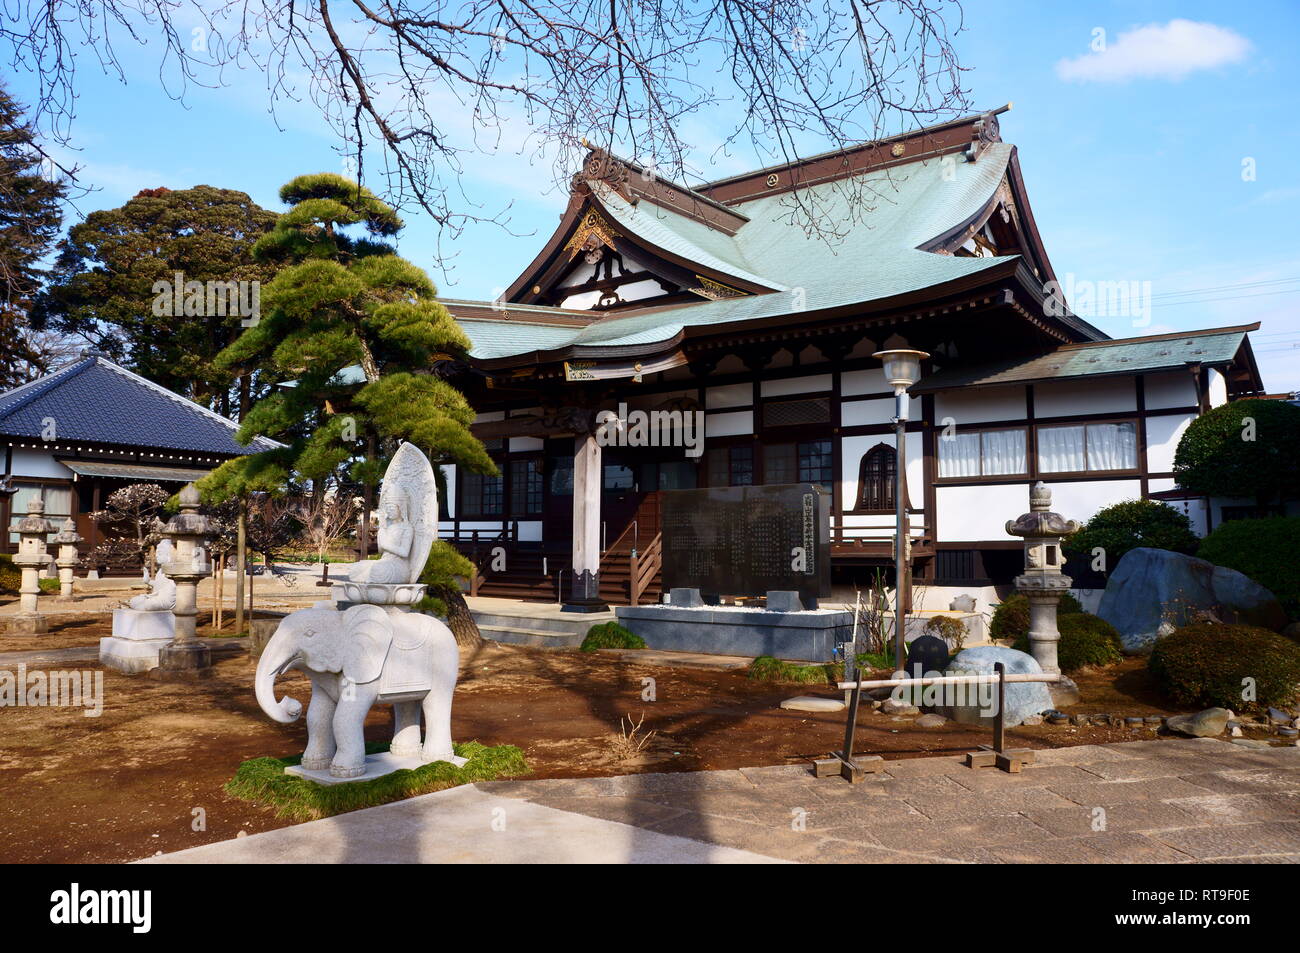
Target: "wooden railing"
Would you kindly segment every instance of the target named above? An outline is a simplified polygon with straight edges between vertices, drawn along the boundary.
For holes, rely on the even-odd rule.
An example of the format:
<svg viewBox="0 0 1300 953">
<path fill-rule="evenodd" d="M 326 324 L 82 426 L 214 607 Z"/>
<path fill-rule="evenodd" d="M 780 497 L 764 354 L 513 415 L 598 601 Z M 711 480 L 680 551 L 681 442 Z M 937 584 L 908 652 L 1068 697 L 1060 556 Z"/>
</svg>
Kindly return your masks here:
<svg viewBox="0 0 1300 953">
<path fill-rule="evenodd" d="M 644 551 L 638 552 L 634 550 L 630 558 L 630 604 L 634 606 L 639 605 L 639 599 L 660 571 L 662 564 L 662 533 L 658 533 Z"/>
</svg>

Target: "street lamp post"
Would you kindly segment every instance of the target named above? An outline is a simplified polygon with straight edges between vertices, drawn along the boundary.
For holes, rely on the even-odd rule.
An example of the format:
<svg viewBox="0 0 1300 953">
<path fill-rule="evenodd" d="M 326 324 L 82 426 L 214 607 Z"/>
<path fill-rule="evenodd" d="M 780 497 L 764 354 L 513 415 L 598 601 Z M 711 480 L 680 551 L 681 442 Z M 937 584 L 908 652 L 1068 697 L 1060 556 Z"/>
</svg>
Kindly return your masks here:
<svg viewBox="0 0 1300 953">
<path fill-rule="evenodd" d="M 908 389 L 920 379 L 920 361 L 930 356 L 927 352 L 910 349 L 893 349 L 875 352 L 872 356 L 882 361 L 886 378 L 894 390 L 896 407 L 894 420 L 896 443 L 895 488 L 896 521 L 897 525 L 895 547 L 895 671 L 902 671 L 905 639 L 904 584 L 906 573 L 909 530 L 904 491 L 906 456 L 906 426 L 908 418 Z"/>
</svg>

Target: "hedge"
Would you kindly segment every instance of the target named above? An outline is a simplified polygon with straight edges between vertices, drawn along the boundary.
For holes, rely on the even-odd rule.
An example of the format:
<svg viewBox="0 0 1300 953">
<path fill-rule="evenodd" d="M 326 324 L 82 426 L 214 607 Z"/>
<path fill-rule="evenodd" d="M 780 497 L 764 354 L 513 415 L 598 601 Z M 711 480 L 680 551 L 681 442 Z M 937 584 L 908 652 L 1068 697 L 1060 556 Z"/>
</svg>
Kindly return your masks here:
<svg viewBox="0 0 1300 953">
<path fill-rule="evenodd" d="M 995 639 L 1018 639 L 1027 635 L 1029 627 L 1029 603 L 1026 596 L 1018 593 L 1009 597 L 996 607 L 993 613 L 990 625 L 991 636 Z M 1058 618 L 1068 615 L 1081 613 L 1084 611 L 1077 599 L 1068 593 L 1063 593 L 1058 604 Z"/>
<path fill-rule="evenodd" d="M 1094 615 L 1080 612 L 1058 616 L 1058 629 L 1060 636 L 1057 648 L 1059 665 L 1064 672 L 1076 671 L 1087 666 L 1103 667 L 1119 662 L 1122 658 L 1122 642 L 1118 633 L 1111 624 Z M 1031 650 L 1027 633 L 1015 641 L 1013 648 L 1027 653 Z"/>
<path fill-rule="evenodd" d="M 1300 619 L 1300 572 L 1296 569 L 1295 561 L 1300 550 L 1300 517 L 1277 517 L 1265 519 L 1232 520 L 1222 523 L 1203 540 L 1197 553 L 1199 557 L 1217 565 L 1237 570 L 1271 591 L 1293 619 Z"/>
<path fill-rule="evenodd" d="M 1223 707 L 1236 711 L 1269 707 L 1288 708 L 1295 702 L 1300 678 L 1300 645 L 1266 629 L 1251 626 L 1198 623 L 1183 627 L 1156 642 L 1148 662 L 1148 668 L 1160 689 L 1178 704 L 1199 707 Z M 1253 685 L 1254 697 L 1243 697 Z"/>
</svg>

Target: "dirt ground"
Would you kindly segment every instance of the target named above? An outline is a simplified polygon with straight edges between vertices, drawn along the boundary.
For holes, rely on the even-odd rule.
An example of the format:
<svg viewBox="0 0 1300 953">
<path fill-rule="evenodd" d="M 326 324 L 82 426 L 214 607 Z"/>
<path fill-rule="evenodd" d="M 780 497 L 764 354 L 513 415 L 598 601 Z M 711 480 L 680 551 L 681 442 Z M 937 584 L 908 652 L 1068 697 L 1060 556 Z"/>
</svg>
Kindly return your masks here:
<svg viewBox="0 0 1300 953">
<path fill-rule="evenodd" d="M 211 678 L 177 684 L 105 670 L 103 715 L 88 719 L 80 709 L 23 707 L 0 709 L 0 862 L 120 862 L 287 825 L 271 812 L 229 797 L 221 789 L 243 759 L 299 753 L 305 744 L 305 725 L 276 725 L 259 710 L 252 691 L 254 662 L 245 654 L 219 661 Z M 842 743 L 844 715 L 781 711 L 779 702 L 796 694 L 838 695 L 834 690 L 752 683 L 743 672 L 646 666 L 630 655 L 539 650 L 490 644 L 462 656 L 462 674 L 455 698 L 453 730 L 456 740 L 520 746 L 536 778 L 597 776 L 648 771 L 687 771 L 790 763 L 825 754 Z M 856 749 L 891 759 L 968 751 L 990 739 L 988 730 L 950 724 L 934 729 L 914 729 L 910 720 L 863 710 Z M 1140 660 L 1128 660 L 1115 672 L 1078 678 L 1085 702 L 1077 710 L 1131 715 L 1163 713 Z M 1009 730 L 1009 739 L 1019 746 L 1055 747 L 1153 737 L 1152 730 L 1042 726 Z M 69 620 L 39 645 L 95 645 L 108 628 L 106 621 Z M 366 722 L 368 740 L 391 738 L 391 709 L 379 706 Z M 278 683 L 277 690 L 306 703 L 311 693 L 307 678 L 295 672 Z M 620 721 L 641 723 L 634 739 L 650 738 L 638 751 L 620 737 Z M 2 639 L 0 651 L 32 649 L 37 639 Z M 101 670 L 97 664 L 52 667 Z"/>
</svg>

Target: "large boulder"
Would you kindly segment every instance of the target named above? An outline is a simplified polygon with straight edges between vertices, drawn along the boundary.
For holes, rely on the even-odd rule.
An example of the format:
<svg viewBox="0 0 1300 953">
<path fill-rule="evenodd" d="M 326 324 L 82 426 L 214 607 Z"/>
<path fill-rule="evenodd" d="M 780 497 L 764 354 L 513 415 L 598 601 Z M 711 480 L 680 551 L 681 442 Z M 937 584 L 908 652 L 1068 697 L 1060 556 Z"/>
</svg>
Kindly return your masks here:
<svg viewBox="0 0 1300 953">
<path fill-rule="evenodd" d="M 1288 623 L 1287 615 L 1273 594 L 1241 573 L 1194 557 L 1161 549 L 1139 548 L 1130 551 L 1121 559 L 1108 580 L 1097 614 L 1116 628 L 1127 651 L 1148 653 L 1160 633 L 1162 622 L 1178 627 L 1193 622 L 1203 613 L 1210 612 L 1224 622 L 1238 622 L 1279 631 Z"/>
<path fill-rule="evenodd" d="M 995 674 L 994 663 L 1003 662 L 1007 674 L 1041 674 L 1042 670 L 1037 661 L 1029 654 L 1006 647 L 986 645 L 966 648 L 953 659 L 945 671 L 945 675 L 974 674 Z M 962 700 L 964 704 L 944 704 L 938 708 L 939 712 L 951 720 L 966 724 L 993 725 L 996 699 L 996 684 L 989 686 L 944 686 L 945 689 L 965 690 L 965 697 L 944 693 L 947 701 Z M 1010 727 L 1020 725 L 1027 719 L 1054 708 L 1047 683 L 1013 683 L 1006 686 L 1004 725 Z M 979 699 L 992 699 L 994 704 L 986 706 L 980 704 Z"/>
</svg>

